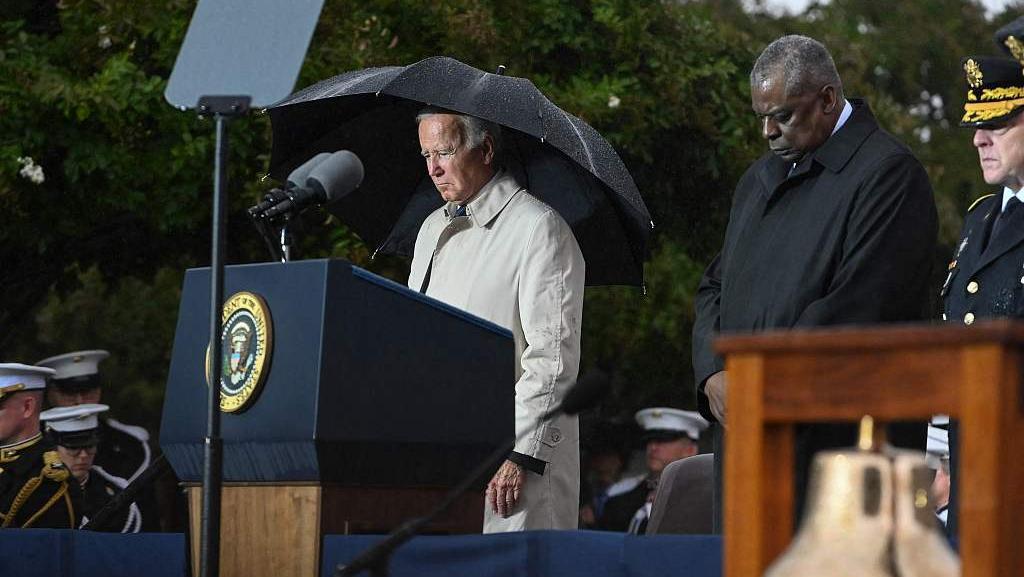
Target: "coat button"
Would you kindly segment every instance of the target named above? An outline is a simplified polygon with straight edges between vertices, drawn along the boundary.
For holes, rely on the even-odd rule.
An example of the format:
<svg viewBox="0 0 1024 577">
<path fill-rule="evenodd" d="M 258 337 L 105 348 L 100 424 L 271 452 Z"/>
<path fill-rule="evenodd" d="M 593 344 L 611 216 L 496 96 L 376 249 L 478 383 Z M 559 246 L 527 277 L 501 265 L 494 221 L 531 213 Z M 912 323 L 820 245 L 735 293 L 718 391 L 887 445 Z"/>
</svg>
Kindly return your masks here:
<svg viewBox="0 0 1024 577">
<path fill-rule="evenodd" d="M 974 322 L 975 318 L 974 314 L 969 312 L 968 314 L 967 312 L 964 318 L 964 322 L 966 325 L 970 325 Z"/>
<path fill-rule="evenodd" d="M 979 284 L 975 281 L 970 281 L 967 286 L 966 289 L 968 293 L 973 294 L 977 293 L 979 289 Z"/>
</svg>

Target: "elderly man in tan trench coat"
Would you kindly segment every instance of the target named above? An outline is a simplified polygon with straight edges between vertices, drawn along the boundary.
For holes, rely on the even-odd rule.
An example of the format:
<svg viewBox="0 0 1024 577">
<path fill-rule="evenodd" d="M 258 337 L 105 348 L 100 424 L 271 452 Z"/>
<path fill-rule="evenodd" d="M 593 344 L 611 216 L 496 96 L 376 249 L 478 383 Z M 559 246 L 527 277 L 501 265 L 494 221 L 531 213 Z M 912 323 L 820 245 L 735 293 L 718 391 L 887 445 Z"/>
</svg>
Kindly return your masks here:
<svg viewBox="0 0 1024 577">
<path fill-rule="evenodd" d="M 585 270 L 584 259 L 572 231 L 557 212 L 531 195 L 497 164 L 501 128 L 475 117 L 429 108 L 417 115 L 420 144 L 428 172 L 447 205 L 429 215 L 418 233 L 408 286 L 511 330 L 514 336 L 517 359 L 515 391 L 515 449 L 487 486 L 484 532 L 548 529 L 573 529 L 577 527 L 579 494 L 579 430 L 577 416 L 563 416 L 538 423 L 540 416 L 558 405 L 578 375 Z M 472 343 L 453 343 L 453 357 L 472 355 Z"/>
</svg>

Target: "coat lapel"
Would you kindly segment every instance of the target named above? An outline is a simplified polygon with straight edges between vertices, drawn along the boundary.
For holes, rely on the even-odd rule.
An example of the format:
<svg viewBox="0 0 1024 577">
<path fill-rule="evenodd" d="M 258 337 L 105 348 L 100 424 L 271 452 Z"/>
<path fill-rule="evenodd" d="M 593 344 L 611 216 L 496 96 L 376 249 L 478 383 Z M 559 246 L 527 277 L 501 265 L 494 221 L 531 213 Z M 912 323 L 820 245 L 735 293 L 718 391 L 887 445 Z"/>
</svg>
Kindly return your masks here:
<svg viewBox="0 0 1024 577">
<path fill-rule="evenodd" d="M 1002 222 L 995 238 L 990 239 L 989 243 L 981 255 L 975 271 L 979 270 L 1024 241 L 1024 210 L 1016 210 L 1009 216 L 1007 222 Z M 987 226 L 990 229 L 994 222 L 997 213 L 994 208 L 988 219 Z M 999 203 L 995 203 L 995 207 L 999 207 Z"/>
</svg>

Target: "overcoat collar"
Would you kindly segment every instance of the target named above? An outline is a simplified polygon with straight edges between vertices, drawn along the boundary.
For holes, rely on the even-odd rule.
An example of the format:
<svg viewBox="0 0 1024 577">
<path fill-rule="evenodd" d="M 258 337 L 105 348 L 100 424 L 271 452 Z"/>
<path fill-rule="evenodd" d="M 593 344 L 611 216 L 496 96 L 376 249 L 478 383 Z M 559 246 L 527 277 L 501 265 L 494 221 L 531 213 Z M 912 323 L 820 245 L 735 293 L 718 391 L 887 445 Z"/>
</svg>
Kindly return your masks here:
<svg viewBox="0 0 1024 577">
<path fill-rule="evenodd" d="M 766 194 L 770 197 L 779 185 L 788 179 L 798 179 L 811 172 L 815 162 L 834 173 L 840 172 L 867 138 L 879 127 L 867 103 L 861 99 L 849 98 L 854 110 L 850 118 L 836 133 L 832 135 L 816 150 L 803 160 L 790 172 L 791 164 L 772 154 L 765 163 L 759 176 Z"/>
<path fill-rule="evenodd" d="M 477 227 L 487 226 L 505 207 L 522 187 L 517 183 L 515 179 L 509 172 L 502 170 L 495 174 L 466 205 L 466 214 L 472 224 Z M 447 203 L 445 213 L 450 219 L 455 212 L 457 203 Z"/>
</svg>

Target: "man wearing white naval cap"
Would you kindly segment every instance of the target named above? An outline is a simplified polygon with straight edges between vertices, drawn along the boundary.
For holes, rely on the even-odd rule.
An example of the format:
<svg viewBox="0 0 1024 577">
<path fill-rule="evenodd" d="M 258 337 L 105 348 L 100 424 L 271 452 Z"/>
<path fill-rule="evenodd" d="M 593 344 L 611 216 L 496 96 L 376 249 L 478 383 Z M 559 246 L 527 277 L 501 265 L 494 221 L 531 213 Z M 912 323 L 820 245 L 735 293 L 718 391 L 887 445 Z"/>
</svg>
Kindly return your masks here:
<svg viewBox="0 0 1024 577">
<path fill-rule="evenodd" d="M 0 528 L 76 528 L 78 524 L 77 507 L 79 496 L 77 486 L 68 482 L 70 474 L 51 445 L 47 443 L 40 431 L 39 418 L 47 377 L 53 373 L 52 369 L 37 367 L 15 363 L 2 363 L 0 367 Z"/>
<path fill-rule="evenodd" d="M 36 364 L 56 370 L 47 389 L 47 400 L 52 407 L 62 407 L 100 403 L 104 381 L 100 374 L 99 363 L 111 355 L 107 350 L 84 350 L 66 353 L 41 360 Z M 99 435 L 101 439 L 94 462 L 111 475 L 125 479 L 130 482 L 140 475 L 151 463 L 151 452 L 148 442 L 150 436 L 144 428 L 127 424 L 108 416 L 99 418 Z M 150 488 L 141 493 L 138 501 L 142 509 L 144 522 L 143 531 L 160 531 L 158 507 L 154 491 Z"/>
<path fill-rule="evenodd" d="M 108 410 L 109 406 L 101 404 L 82 404 L 73 406 L 51 408 L 40 415 L 46 433 L 56 445 L 59 455 L 82 490 L 81 514 L 83 526 L 88 523 L 113 497 L 128 485 L 127 480 L 109 473 L 93 463 L 101 440 L 98 415 Z M 89 528 L 102 531 L 128 533 L 138 533 L 142 525 L 142 515 L 136 503 L 130 503 L 101 526 Z"/>
<path fill-rule="evenodd" d="M 598 529 L 625 531 L 636 534 L 643 534 L 650 516 L 653 500 L 662 472 L 671 463 L 697 454 L 700 433 L 708 427 L 708 422 L 696 412 L 662 407 L 642 409 L 636 413 L 635 419 L 644 431 L 643 438 L 645 442 L 647 474 L 622 479 L 608 490 L 609 498 L 605 505 L 603 513 L 598 522 Z"/>
</svg>

